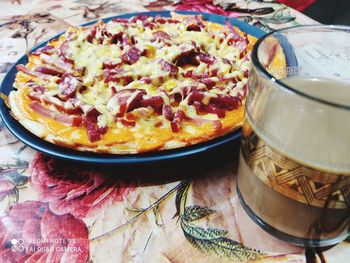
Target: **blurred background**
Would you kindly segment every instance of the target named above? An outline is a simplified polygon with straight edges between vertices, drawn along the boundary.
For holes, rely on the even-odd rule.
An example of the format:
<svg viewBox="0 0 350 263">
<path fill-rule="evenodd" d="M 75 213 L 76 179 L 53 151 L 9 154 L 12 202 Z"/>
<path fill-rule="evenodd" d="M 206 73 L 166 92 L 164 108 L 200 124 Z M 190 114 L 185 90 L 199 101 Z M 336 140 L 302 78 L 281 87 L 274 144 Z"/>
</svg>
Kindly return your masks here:
<svg viewBox="0 0 350 263">
<path fill-rule="evenodd" d="M 298 10 L 317 21 L 321 23 L 327 24 L 331 24 L 350 25 L 350 0 L 276 0 L 279 2 L 284 3 Z"/>
</svg>

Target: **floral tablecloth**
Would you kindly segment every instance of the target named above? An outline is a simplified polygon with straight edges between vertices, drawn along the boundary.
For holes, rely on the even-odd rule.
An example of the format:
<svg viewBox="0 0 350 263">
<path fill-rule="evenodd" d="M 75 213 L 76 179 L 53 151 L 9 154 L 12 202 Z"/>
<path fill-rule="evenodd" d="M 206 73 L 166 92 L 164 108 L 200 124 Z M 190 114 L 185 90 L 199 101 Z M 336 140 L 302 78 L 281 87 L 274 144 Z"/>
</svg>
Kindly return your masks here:
<svg viewBox="0 0 350 263">
<path fill-rule="evenodd" d="M 306 249 L 288 244 L 273 237 L 262 230 L 243 211 L 236 194 L 234 160 L 227 160 L 208 167 L 204 165 L 199 169 L 192 169 L 180 163 L 175 168 L 155 166 L 147 169 L 138 169 L 134 167 L 99 167 L 70 163 L 37 153 L 14 138 L 0 121 L 0 262 L 223 262 L 228 261 L 287 262 L 349 262 L 350 252 L 350 240 L 328 249 Z M 191 10 L 215 13 L 237 18 L 267 31 L 275 28 L 315 22 L 299 13 L 273 1 L 185 0 L 168 0 L 158 1 L 146 0 L 124 1 L 100 0 L 1 0 L 0 5 L 0 72 L 2 78 L 11 65 L 30 47 L 74 25 L 78 25 L 87 21 L 128 12 L 156 10 Z"/>
</svg>

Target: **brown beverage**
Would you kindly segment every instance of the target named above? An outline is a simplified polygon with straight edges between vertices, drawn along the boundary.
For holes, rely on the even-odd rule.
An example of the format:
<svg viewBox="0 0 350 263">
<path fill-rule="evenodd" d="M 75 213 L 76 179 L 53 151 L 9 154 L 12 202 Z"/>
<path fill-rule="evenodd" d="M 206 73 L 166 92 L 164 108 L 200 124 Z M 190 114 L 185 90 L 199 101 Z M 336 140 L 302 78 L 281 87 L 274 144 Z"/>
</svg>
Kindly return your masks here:
<svg viewBox="0 0 350 263">
<path fill-rule="evenodd" d="M 317 109 L 313 105 L 301 100 L 295 103 L 286 96 L 266 96 L 266 105 L 263 112 L 259 113 L 251 111 L 251 115 L 259 114 L 254 123 L 248 113 L 243 127 L 241 153 L 238 174 L 238 185 L 242 201 L 245 208 L 259 224 L 269 231 L 282 238 L 300 245 L 316 244 L 325 245 L 333 244 L 346 238 L 349 232 L 350 224 L 350 165 L 349 161 L 350 149 L 350 140 L 344 140 L 339 145 L 339 136 L 335 139 L 330 135 L 335 133 L 342 138 L 348 138 L 349 123 L 344 123 L 342 127 L 335 125 L 337 116 L 332 111 L 327 117 L 327 109 Z M 350 87 L 345 83 L 323 79 L 301 78 L 292 78 L 284 80 L 288 85 L 311 96 L 346 105 L 350 105 Z M 322 111 L 322 118 L 318 118 L 317 111 Z M 293 114 L 302 110 L 303 114 Z M 312 127 L 323 127 L 316 130 Z M 343 135 L 339 129 L 345 130 Z"/>
</svg>

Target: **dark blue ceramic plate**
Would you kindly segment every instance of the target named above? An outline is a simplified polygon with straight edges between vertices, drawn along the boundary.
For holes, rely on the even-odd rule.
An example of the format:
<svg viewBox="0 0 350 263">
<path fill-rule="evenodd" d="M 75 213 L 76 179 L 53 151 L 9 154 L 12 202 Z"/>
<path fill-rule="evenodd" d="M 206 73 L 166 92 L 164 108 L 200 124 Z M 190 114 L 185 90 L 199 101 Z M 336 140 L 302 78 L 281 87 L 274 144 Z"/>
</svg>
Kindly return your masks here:
<svg viewBox="0 0 350 263">
<path fill-rule="evenodd" d="M 102 154 L 82 152 L 59 146 L 53 144 L 45 141 L 29 132 L 11 116 L 8 109 L 1 99 L 0 106 L 0 113 L 3 120 L 8 129 L 21 141 L 36 150 L 52 156 L 68 160 L 100 164 L 115 164 L 122 165 L 155 163 L 156 162 L 175 160 L 206 153 L 231 143 L 233 144 L 239 140 L 242 132 L 239 130 L 234 131 L 229 134 L 205 143 L 201 143 L 196 145 L 172 150 L 165 150 L 160 152 L 128 155 Z M 225 24 L 225 20 L 228 18 L 232 25 L 236 26 L 247 33 L 258 38 L 266 34 L 259 29 L 237 20 L 218 15 L 204 13 L 180 11 L 178 13 L 190 15 L 199 14 L 203 16 L 205 20 L 221 24 Z M 15 67 L 18 64 L 27 64 L 27 56 L 23 55 L 10 69 L 1 84 L 0 91 L 7 95 L 13 89 L 13 85 L 17 71 Z M 103 19 L 106 22 L 116 17 L 123 18 L 128 18 L 137 15 L 145 15 L 154 16 L 158 15 L 166 17 L 171 17 L 169 10 L 156 12 L 131 13 Z M 38 45 L 29 51 L 31 52 L 46 45 L 50 41 L 59 37 L 60 34 Z M 97 22 L 93 21 L 83 25 L 87 25 Z"/>
</svg>

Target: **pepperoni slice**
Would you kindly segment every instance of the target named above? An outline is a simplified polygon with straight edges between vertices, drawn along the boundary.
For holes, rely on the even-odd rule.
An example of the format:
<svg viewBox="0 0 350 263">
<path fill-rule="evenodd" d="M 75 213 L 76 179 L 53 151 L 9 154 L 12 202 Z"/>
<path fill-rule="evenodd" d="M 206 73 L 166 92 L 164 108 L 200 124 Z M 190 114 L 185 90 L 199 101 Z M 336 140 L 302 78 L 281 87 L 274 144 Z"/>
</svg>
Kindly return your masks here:
<svg viewBox="0 0 350 263">
<path fill-rule="evenodd" d="M 52 76 L 38 72 L 31 70 L 27 68 L 22 64 L 18 64 L 17 66 L 16 64 L 16 68 L 17 70 L 22 72 L 30 76 L 36 77 L 38 78 L 42 78 L 46 80 L 50 80 L 50 79 Z"/>
<path fill-rule="evenodd" d="M 101 135 L 106 133 L 108 128 L 107 126 L 99 127 L 97 121 L 98 123 L 98 117 L 102 114 L 94 108 L 91 108 L 86 114 L 84 117 L 84 123 L 86 127 L 89 140 L 92 142 L 94 142 L 100 140 L 101 136 Z"/>
<path fill-rule="evenodd" d="M 43 53 L 44 54 L 52 54 L 54 52 L 55 48 L 51 45 L 47 45 L 47 46 L 40 48 L 35 51 L 31 53 L 31 55 L 38 56 Z"/>
<path fill-rule="evenodd" d="M 185 115 L 183 111 L 182 110 L 178 110 L 175 115 L 173 121 L 171 123 L 171 128 L 173 132 L 179 132 L 181 128 L 181 123 L 182 121 L 185 117 Z"/>
<path fill-rule="evenodd" d="M 160 63 L 161 67 L 162 70 L 167 71 L 169 72 L 171 76 L 175 76 L 177 75 L 179 70 L 178 67 L 170 63 L 163 59 L 161 59 L 159 63 Z"/>
<path fill-rule="evenodd" d="M 55 69 L 46 67 L 38 66 L 35 70 L 35 71 L 48 75 L 56 76 L 60 76 L 64 73 L 63 72 Z"/>
<path fill-rule="evenodd" d="M 82 121 L 82 117 L 77 115 L 69 115 L 53 111 L 53 110 L 48 109 L 42 105 L 42 104 L 37 101 L 32 101 L 29 105 L 30 108 L 35 112 L 44 117 L 49 118 L 54 120 L 68 125 L 77 127 L 81 126 Z"/>
<path fill-rule="evenodd" d="M 69 73 L 64 73 L 62 77 L 60 82 L 57 88 L 60 94 L 60 97 L 65 100 L 67 99 L 75 96 L 75 93 L 80 84 L 79 80 L 71 74 Z"/>
<path fill-rule="evenodd" d="M 131 64 L 135 64 L 133 63 L 137 62 L 140 57 L 140 51 L 135 47 L 131 47 L 128 51 L 124 53 L 121 57 L 124 63 Z"/>
</svg>

